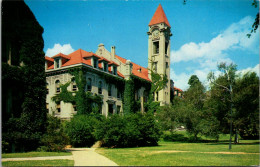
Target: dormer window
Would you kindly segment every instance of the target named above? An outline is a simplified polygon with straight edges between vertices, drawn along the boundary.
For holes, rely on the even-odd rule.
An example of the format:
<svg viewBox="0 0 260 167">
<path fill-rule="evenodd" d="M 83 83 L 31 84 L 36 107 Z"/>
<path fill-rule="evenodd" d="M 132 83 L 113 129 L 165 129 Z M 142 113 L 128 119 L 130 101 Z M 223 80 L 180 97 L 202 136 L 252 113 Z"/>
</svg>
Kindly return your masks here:
<svg viewBox="0 0 260 167">
<path fill-rule="evenodd" d="M 55 68 L 60 68 L 60 64 L 61 66 L 60 62 L 60 58 L 56 58 L 55 61 Z"/>
<path fill-rule="evenodd" d="M 108 63 L 107 62 L 103 62 L 103 70 L 107 72 L 108 70 Z"/>
<path fill-rule="evenodd" d="M 116 75 L 117 75 L 117 67 L 115 66 L 113 66 L 113 74 Z"/>
<path fill-rule="evenodd" d="M 98 60 L 95 58 L 93 58 L 93 64 L 94 68 L 98 68 Z"/>
<path fill-rule="evenodd" d="M 142 72 L 141 69 L 141 67 L 137 70 L 141 73 Z"/>
</svg>

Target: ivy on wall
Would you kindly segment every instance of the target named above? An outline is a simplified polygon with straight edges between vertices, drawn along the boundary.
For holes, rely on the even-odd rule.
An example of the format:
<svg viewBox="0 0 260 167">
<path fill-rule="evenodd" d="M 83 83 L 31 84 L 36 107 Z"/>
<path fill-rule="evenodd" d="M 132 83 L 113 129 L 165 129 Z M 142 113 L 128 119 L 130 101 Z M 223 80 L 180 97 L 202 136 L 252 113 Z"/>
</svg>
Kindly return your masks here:
<svg viewBox="0 0 260 167">
<path fill-rule="evenodd" d="M 151 71 L 151 76 L 152 82 L 151 87 L 147 104 L 144 105 L 147 107 L 148 112 L 155 112 L 158 108 L 160 106 L 160 102 L 154 101 L 154 96 L 156 92 L 158 92 L 166 87 L 168 80 L 167 76 L 162 74 L 159 74 L 153 70 L 149 70 Z"/>
<path fill-rule="evenodd" d="M 135 93 L 134 86 L 134 82 L 130 77 L 130 79 L 125 81 L 124 97 L 122 98 L 124 98 L 123 105 L 123 109 L 125 114 L 134 113 L 135 96 L 134 91 Z"/>
<path fill-rule="evenodd" d="M 52 97 L 52 100 L 58 103 L 61 101 L 68 103 L 76 104 L 77 108 L 77 113 L 78 115 L 85 114 L 90 114 L 91 112 L 95 112 L 100 111 L 103 101 L 101 96 L 99 95 L 92 95 L 92 93 L 88 92 L 85 91 L 86 79 L 86 70 L 80 67 L 81 68 L 74 68 L 69 70 L 69 73 L 74 76 L 73 77 L 72 79 L 76 79 L 75 80 L 78 90 L 74 92 L 68 91 L 68 86 L 70 85 L 71 81 L 68 82 L 60 85 L 61 91 L 60 93 Z M 75 93 L 75 95 L 72 94 Z"/>
</svg>

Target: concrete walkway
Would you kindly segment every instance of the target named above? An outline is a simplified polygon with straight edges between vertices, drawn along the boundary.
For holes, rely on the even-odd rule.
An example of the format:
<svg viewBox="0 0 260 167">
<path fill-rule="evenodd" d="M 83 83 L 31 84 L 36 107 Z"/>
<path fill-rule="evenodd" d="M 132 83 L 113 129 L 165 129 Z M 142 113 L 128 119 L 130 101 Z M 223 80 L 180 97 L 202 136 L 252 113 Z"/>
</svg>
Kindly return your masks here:
<svg viewBox="0 0 260 167">
<path fill-rule="evenodd" d="M 10 161 L 19 161 L 38 160 L 46 160 L 65 159 L 74 160 L 74 166 L 118 166 L 116 163 L 101 155 L 95 152 L 95 149 L 97 148 L 70 148 L 66 150 L 73 152 L 72 153 L 72 156 L 58 156 L 40 157 L 35 157 L 17 158 L 2 158 L 1 162 Z"/>
<path fill-rule="evenodd" d="M 74 161 L 74 166 L 118 166 L 116 163 L 105 157 L 95 152 L 95 149 L 97 148 L 71 148 L 67 150 L 73 151 L 72 152 Z"/>
<path fill-rule="evenodd" d="M 34 157 L 18 158 L 2 158 L 1 160 L 2 162 L 9 161 L 21 161 L 36 160 L 49 160 L 64 159 L 73 160 L 73 156 L 69 155 L 71 156 L 52 156 L 38 157 Z"/>
</svg>

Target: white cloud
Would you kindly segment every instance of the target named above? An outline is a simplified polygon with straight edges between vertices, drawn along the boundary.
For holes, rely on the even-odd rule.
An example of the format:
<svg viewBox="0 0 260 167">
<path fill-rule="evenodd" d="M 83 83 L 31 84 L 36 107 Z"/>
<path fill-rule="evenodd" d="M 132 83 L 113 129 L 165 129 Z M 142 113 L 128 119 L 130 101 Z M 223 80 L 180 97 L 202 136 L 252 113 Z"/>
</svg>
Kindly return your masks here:
<svg viewBox="0 0 260 167">
<path fill-rule="evenodd" d="M 230 49 L 247 49 L 252 51 L 259 48 L 254 46 L 258 37 L 259 31 L 256 32 L 258 33 L 252 34 L 252 38 L 248 38 L 246 35 L 250 30 L 251 25 L 254 21 L 252 17 L 248 16 L 239 21 L 239 22 L 231 24 L 227 29 L 218 35 L 210 41 L 208 43 L 202 42 L 197 44 L 197 43 L 192 42 L 184 44 L 179 50 L 172 50 L 171 53 L 171 60 L 175 63 L 183 61 L 185 62 L 188 61 L 200 59 L 211 59 L 215 61 L 225 58 L 228 55 L 224 52 L 229 50 Z"/>
<path fill-rule="evenodd" d="M 259 77 L 259 69 L 260 71 L 259 67 L 260 67 L 258 63 L 255 67 L 248 67 L 248 68 L 237 71 L 237 74 L 242 75 L 243 75 L 248 72 L 256 72 L 256 73 Z"/>
<path fill-rule="evenodd" d="M 176 74 L 171 67 L 170 72 L 170 76 L 171 74 L 170 78 L 174 81 L 174 86 L 183 90 L 185 90 L 189 87 L 188 82 L 188 81 L 190 77 L 191 76 L 185 73 L 181 73 L 180 75 L 176 75 Z"/>
<path fill-rule="evenodd" d="M 259 31 L 252 34 L 251 39 L 246 36 L 250 31 L 251 26 L 254 21 L 253 17 L 247 16 L 240 20 L 239 22 L 231 24 L 228 28 L 219 34 L 208 42 L 204 42 L 196 43 L 192 42 L 184 44 L 177 50 L 171 50 L 171 59 L 172 63 L 180 63 L 192 61 L 194 63 L 198 63 L 198 66 L 190 68 L 189 72 L 183 72 L 180 74 L 176 74 L 171 68 L 171 78 L 175 83 L 176 87 L 183 89 L 187 89 L 188 85 L 187 83 L 191 75 L 197 75 L 201 82 L 208 86 L 207 78 L 207 74 L 211 71 L 217 72 L 217 64 L 221 62 L 234 63 L 228 56 L 227 51 L 234 50 L 245 50 L 254 53 L 258 53 L 259 46 Z M 259 65 L 255 67 L 242 70 L 243 72 L 251 70 L 255 71 L 259 76 Z"/>
<path fill-rule="evenodd" d="M 59 53 L 68 54 L 72 53 L 74 50 L 71 46 L 70 44 L 66 44 L 62 45 L 58 43 L 59 44 L 54 44 L 54 47 L 52 48 L 48 48 L 46 52 L 46 55 L 51 57 Z"/>
</svg>

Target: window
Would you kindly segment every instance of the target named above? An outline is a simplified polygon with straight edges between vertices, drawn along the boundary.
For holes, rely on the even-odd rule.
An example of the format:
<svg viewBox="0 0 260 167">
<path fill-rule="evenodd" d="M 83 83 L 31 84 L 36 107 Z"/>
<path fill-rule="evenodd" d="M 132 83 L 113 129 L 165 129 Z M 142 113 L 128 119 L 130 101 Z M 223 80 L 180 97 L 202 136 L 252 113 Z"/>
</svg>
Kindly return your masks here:
<svg viewBox="0 0 260 167">
<path fill-rule="evenodd" d="M 74 78 L 72 81 L 72 91 L 77 91 L 77 86 Z"/>
<path fill-rule="evenodd" d="M 117 98 L 121 98 L 121 92 L 118 88 L 117 91 Z"/>
<path fill-rule="evenodd" d="M 108 86 L 108 96 L 111 96 L 112 94 L 112 89 L 111 91 L 112 88 L 110 83 Z"/>
<path fill-rule="evenodd" d="M 57 79 L 55 83 L 56 93 L 60 93 L 61 89 L 60 91 L 60 81 L 58 80 Z"/>
<path fill-rule="evenodd" d="M 98 68 L 98 60 L 95 58 L 93 58 L 94 68 Z"/>
<path fill-rule="evenodd" d="M 157 91 L 156 93 L 156 101 L 158 101 L 159 97 L 159 95 Z"/>
<path fill-rule="evenodd" d="M 140 100 L 139 91 L 135 91 L 135 100 Z"/>
<path fill-rule="evenodd" d="M 107 62 L 103 62 L 103 70 L 107 72 L 108 70 L 108 66 Z"/>
<path fill-rule="evenodd" d="M 113 114 L 113 104 L 108 104 L 108 110 L 109 108 L 108 113 L 109 115 Z"/>
<path fill-rule="evenodd" d="M 149 93 L 148 92 L 146 89 L 144 92 L 144 102 L 147 102 Z"/>
<path fill-rule="evenodd" d="M 92 82 L 91 78 L 88 78 L 87 83 L 87 91 L 90 91 L 91 93 L 92 87 Z"/>
<path fill-rule="evenodd" d="M 166 64 L 166 70 L 169 66 L 168 62 L 167 61 Z"/>
<path fill-rule="evenodd" d="M 121 113 L 120 112 L 121 106 L 117 106 L 117 114 Z"/>
<path fill-rule="evenodd" d="M 57 112 L 60 113 L 61 112 L 60 108 L 60 104 L 61 103 L 57 104 Z"/>
<path fill-rule="evenodd" d="M 113 69 L 113 74 L 116 75 L 117 75 L 117 67 L 115 65 Z"/>
<path fill-rule="evenodd" d="M 59 64 L 60 60 L 61 59 L 57 58 L 55 60 L 56 64 L 56 68 L 60 68 L 60 62 Z"/>
<path fill-rule="evenodd" d="M 49 85 L 50 84 L 46 83 L 46 94 L 49 94 Z"/>
<path fill-rule="evenodd" d="M 159 41 L 155 41 L 157 42 L 153 42 L 153 54 L 158 54 L 159 52 Z"/>
<path fill-rule="evenodd" d="M 102 94 L 102 81 L 99 81 L 98 88 L 98 93 L 101 94 Z"/>
<path fill-rule="evenodd" d="M 168 42 L 165 42 L 165 54 L 169 53 L 168 52 Z"/>
</svg>

